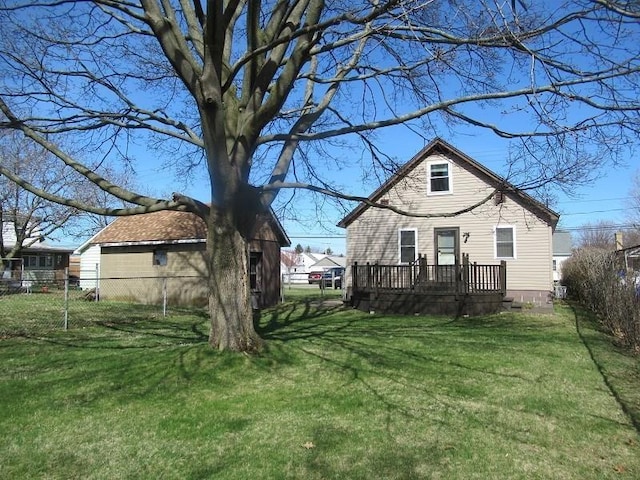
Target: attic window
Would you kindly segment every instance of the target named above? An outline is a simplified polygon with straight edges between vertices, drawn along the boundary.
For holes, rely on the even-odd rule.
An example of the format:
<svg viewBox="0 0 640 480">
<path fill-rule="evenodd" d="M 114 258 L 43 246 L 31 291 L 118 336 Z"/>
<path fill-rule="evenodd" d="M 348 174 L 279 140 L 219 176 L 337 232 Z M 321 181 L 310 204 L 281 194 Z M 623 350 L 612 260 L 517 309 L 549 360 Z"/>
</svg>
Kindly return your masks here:
<svg viewBox="0 0 640 480">
<path fill-rule="evenodd" d="M 384 206 L 388 206 L 389 204 L 389 200 L 387 199 L 381 199 L 380 202 L 380 204 Z"/>
<path fill-rule="evenodd" d="M 428 179 L 427 192 L 428 195 L 437 195 L 454 193 L 452 191 L 451 167 L 450 162 L 442 161 L 427 162 Z"/>
<path fill-rule="evenodd" d="M 504 203 L 505 200 L 503 192 L 499 191 L 496 191 L 495 195 L 494 193 L 494 201 L 495 205 L 499 205 L 503 203 Z"/>
<path fill-rule="evenodd" d="M 167 250 L 161 249 L 157 249 L 153 251 L 153 265 L 156 266 L 166 266 L 167 264 Z"/>
</svg>

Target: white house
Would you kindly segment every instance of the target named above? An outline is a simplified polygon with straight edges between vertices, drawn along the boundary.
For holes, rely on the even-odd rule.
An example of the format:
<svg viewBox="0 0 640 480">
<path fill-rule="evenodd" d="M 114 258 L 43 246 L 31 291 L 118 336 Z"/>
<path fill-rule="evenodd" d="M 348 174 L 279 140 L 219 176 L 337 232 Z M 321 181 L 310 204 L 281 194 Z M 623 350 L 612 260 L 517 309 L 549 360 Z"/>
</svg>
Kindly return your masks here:
<svg viewBox="0 0 640 480">
<path fill-rule="evenodd" d="M 562 279 L 562 265 L 572 254 L 572 241 L 570 232 L 569 232 L 559 230 L 554 232 L 552 240 L 553 244 L 553 280 L 555 284 Z"/>
<path fill-rule="evenodd" d="M 83 289 L 97 288 L 100 274 L 101 245 L 93 242 L 98 233 L 85 242 L 74 251 L 74 255 L 78 255 L 80 258 L 80 266 L 79 275 L 80 281 L 79 286 Z"/>
<path fill-rule="evenodd" d="M 308 273 L 319 271 L 323 271 L 331 267 L 342 266 L 346 266 L 346 257 L 335 256 L 319 253 L 309 253 L 303 252 L 299 254 L 291 250 L 281 251 L 281 271 L 284 276 L 285 283 L 308 283 Z"/>
</svg>

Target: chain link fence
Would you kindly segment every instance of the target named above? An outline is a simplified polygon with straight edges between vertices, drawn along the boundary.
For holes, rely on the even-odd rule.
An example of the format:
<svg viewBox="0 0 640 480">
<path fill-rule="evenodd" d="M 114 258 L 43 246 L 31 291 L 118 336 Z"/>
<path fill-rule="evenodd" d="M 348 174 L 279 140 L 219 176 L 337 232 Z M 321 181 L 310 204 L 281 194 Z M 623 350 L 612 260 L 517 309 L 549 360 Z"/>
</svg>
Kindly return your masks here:
<svg viewBox="0 0 640 480">
<path fill-rule="evenodd" d="M 66 272 L 57 275 L 31 273 L 20 278 L 0 278 L 0 337 L 38 333 L 54 330 L 89 327 L 95 325 L 126 321 L 145 321 L 174 316 L 203 315 L 207 304 L 206 289 L 206 280 L 198 276 L 162 277 L 100 278 L 95 276 L 75 278 Z"/>
</svg>

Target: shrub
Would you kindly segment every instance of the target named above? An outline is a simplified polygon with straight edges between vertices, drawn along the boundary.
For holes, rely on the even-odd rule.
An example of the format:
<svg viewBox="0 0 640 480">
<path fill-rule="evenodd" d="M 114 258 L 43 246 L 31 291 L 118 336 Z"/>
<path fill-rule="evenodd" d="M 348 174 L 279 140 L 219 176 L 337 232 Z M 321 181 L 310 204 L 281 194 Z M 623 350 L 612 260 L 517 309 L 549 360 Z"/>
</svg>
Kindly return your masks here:
<svg viewBox="0 0 640 480">
<path fill-rule="evenodd" d="M 624 263 L 614 252 L 598 249 L 583 249 L 576 252 L 563 265 L 563 284 L 567 286 L 568 295 L 596 314 L 603 328 L 614 336 L 621 345 L 640 353 L 640 300 L 638 294 L 638 280 L 640 273 L 626 270 Z"/>
</svg>

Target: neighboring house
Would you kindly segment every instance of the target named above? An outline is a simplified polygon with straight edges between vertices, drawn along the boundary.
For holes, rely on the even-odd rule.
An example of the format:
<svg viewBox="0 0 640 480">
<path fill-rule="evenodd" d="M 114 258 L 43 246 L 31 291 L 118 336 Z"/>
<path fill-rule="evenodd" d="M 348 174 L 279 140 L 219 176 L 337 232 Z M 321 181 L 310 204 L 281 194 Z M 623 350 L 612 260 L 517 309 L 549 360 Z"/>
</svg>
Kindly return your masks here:
<svg viewBox="0 0 640 480">
<path fill-rule="evenodd" d="M 65 268 L 69 267 L 69 257 L 73 249 L 50 245 L 39 235 L 39 231 L 36 227 L 31 237 L 25 239 L 19 253 L 13 257 L 13 260 L 5 262 L 3 277 L 10 276 L 17 280 L 44 282 L 63 281 L 65 273 Z M 3 244 L 6 252 L 15 248 L 16 240 L 15 230 L 12 222 L 3 222 L 2 227 Z"/>
<path fill-rule="evenodd" d="M 356 262 L 360 264 L 409 265 L 423 255 L 428 263 L 436 268 L 459 265 L 465 253 L 470 262 L 485 265 L 506 264 L 506 295 L 517 301 L 541 305 L 550 303 L 553 282 L 552 265 L 552 237 L 559 215 L 527 194 L 515 188 L 497 175 L 464 153 L 440 139 L 436 139 L 420 151 L 393 176 L 369 196 L 368 200 L 390 208 L 376 208 L 362 202 L 337 225 L 347 229 L 347 285 L 352 285 L 351 266 Z M 404 216 L 391 210 L 395 208 L 425 217 Z M 452 214 L 462 212 L 448 217 L 426 216 L 430 214 Z M 462 210 L 473 205 L 478 205 L 470 211 Z"/>
<path fill-rule="evenodd" d="M 207 288 L 204 256 L 205 252 L 206 226 L 203 221 L 194 214 L 186 212 L 162 211 L 140 215 L 120 217 L 95 235 L 76 250 L 80 257 L 80 286 L 85 289 L 98 287 L 100 299 L 128 298 L 144 303 L 158 303 L 166 292 L 171 304 L 206 304 Z M 276 304 L 280 297 L 280 247 L 291 245 L 289 239 L 274 214 L 270 212 L 261 218 L 249 246 L 250 254 L 250 268 L 249 272 L 251 288 L 258 306 L 268 306 Z"/>
<path fill-rule="evenodd" d="M 325 255 L 315 263 L 310 266 L 310 271 L 317 271 L 326 270 L 330 268 L 337 267 L 346 267 L 346 257 L 343 256 Z"/>
<path fill-rule="evenodd" d="M 637 272 L 640 271 L 640 245 L 636 245 L 625 248 L 618 248 L 616 251 L 617 257 L 622 259 L 622 265 L 625 271 L 629 271 L 629 270 Z"/>
<path fill-rule="evenodd" d="M 303 253 L 297 253 L 294 251 L 282 251 L 281 268 L 285 278 L 285 283 L 308 283 L 308 274 L 314 271 L 320 271 L 325 270 L 321 267 L 316 267 L 314 266 L 327 255 L 322 254 L 301 252 Z"/>
<path fill-rule="evenodd" d="M 562 231 L 555 231 L 553 235 L 553 261 L 552 266 L 554 283 L 559 283 L 562 279 L 562 266 L 565 260 L 567 260 L 572 254 L 572 240 L 570 232 Z"/>
<path fill-rule="evenodd" d="M 298 254 L 294 251 L 285 250 L 281 250 L 280 271 L 282 281 L 286 284 L 293 283 L 293 275 L 297 267 L 298 258 Z"/>
</svg>

